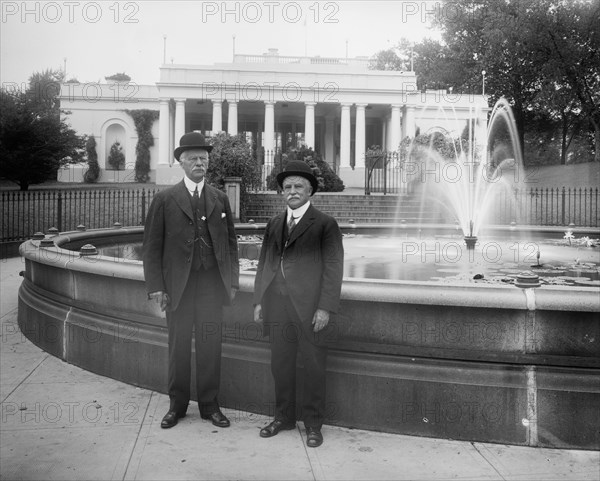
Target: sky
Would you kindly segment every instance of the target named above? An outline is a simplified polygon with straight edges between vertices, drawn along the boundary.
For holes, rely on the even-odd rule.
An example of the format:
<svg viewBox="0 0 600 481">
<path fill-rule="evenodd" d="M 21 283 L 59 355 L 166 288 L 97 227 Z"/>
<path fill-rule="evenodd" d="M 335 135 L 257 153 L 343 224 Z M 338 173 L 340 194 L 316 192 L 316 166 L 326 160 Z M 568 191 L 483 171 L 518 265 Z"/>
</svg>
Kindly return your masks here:
<svg viewBox="0 0 600 481">
<path fill-rule="evenodd" d="M 437 32 L 429 28 L 429 21 L 435 16 L 443 13 L 440 2 L 424 1 L 203 1 L 82 1 L 78 0 L 25 2 L 1 0 L 0 49 L 0 81 L 3 87 L 26 84 L 30 74 L 48 69 L 66 69 L 68 79 L 75 78 L 81 82 L 104 82 L 104 77 L 123 71 L 137 84 L 153 84 L 159 80 L 159 67 L 163 63 L 210 65 L 232 61 L 233 51 L 239 54 L 260 55 L 276 47 L 280 55 L 295 56 L 313 55 L 341 57 L 371 56 L 394 45 L 403 37 L 417 41 L 425 37 L 439 38 Z"/>
</svg>

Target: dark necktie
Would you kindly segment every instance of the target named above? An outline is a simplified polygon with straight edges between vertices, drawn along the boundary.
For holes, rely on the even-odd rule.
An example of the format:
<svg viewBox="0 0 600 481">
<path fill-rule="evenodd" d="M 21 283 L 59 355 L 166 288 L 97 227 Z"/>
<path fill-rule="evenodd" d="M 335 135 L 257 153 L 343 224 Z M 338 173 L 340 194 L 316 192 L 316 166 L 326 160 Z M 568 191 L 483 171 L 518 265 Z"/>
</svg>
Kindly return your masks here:
<svg viewBox="0 0 600 481">
<path fill-rule="evenodd" d="M 293 230 L 296 225 L 296 222 L 297 218 L 292 216 L 291 216 L 289 220 L 287 225 L 288 231 L 288 238 L 290 237 Z"/>
<path fill-rule="evenodd" d="M 193 205 L 195 212 L 199 207 L 199 196 L 198 187 L 197 185 L 193 193 L 192 205 Z M 196 212 L 193 213 L 196 214 Z"/>
</svg>

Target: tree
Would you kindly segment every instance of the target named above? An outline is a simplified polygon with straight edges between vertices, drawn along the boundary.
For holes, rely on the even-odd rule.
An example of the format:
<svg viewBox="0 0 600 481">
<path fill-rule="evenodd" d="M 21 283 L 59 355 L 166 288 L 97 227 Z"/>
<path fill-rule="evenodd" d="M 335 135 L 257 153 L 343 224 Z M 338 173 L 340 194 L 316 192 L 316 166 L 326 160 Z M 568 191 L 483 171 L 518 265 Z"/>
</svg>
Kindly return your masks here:
<svg viewBox="0 0 600 481">
<path fill-rule="evenodd" d="M 428 39 L 424 39 L 423 41 L 414 45 L 413 54 L 414 69 L 417 76 L 417 85 L 419 89 L 437 89 L 456 88 L 464 84 L 465 80 L 466 71 L 460 64 L 456 62 L 449 47 L 436 40 Z"/>
<path fill-rule="evenodd" d="M 511 0 L 447 0 L 439 9 L 442 14 L 435 16 L 434 26 L 442 32 L 442 42 L 426 39 L 411 46 L 404 38 L 393 48 L 379 52 L 370 67 L 383 70 L 407 70 L 407 59 L 412 59 L 419 89 L 452 89 L 457 93 L 482 93 L 485 80 L 485 92 L 493 104 L 502 96 L 511 103 L 522 149 L 540 144 L 536 156 L 542 153 L 545 158 L 558 158 L 564 164 L 569 159 L 583 159 L 592 152 L 595 160 L 600 160 L 600 30 L 597 25 L 600 14 L 600 2 L 584 0 L 539 0 L 523 2 Z M 558 157 L 550 150 L 550 145 L 561 150 Z M 571 146 L 576 146 L 584 152 L 567 152 Z M 590 130 L 594 139 L 590 147 L 588 140 Z M 523 156 L 528 162 L 532 156 Z"/>
<path fill-rule="evenodd" d="M 531 14 L 531 5 L 535 2 L 514 2 L 506 0 L 474 2 L 470 0 L 460 0 L 452 2 L 453 18 L 439 17 L 445 43 L 449 46 L 454 61 L 463 66 L 466 72 L 461 85 L 455 86 L 461 91 L 482 92 L 482 71 L 485 71 L 486 92 L 493 103 L 501 97 L 506 97 L 511 101 L 521 145 L 524 144 L 525 113 L 540 87 L 540 79 L 536 52 L 533 47 L 537 33 Z"/>
<path fill-rule="evenodd" d="M 115 141 L 112 145 L 110 149 L 108 160 L 108 164 L 115 170 L 120 170 L 124 169 L 125 165 L 125 155 L 123 154 L 122 147 L 119 141 Z"/>
<path fill-rule="evenodd" d="M 477 86 L 482 84 L 481 71 L 486 71 L 486 92 L 494 103 L 499 97 L 506 97 L 512 104 L 521 144 L 525 145 L 525 123 L 534 109 L 542 109 L 549 118 L 553 118 L 561 123 L 562 149 L 561 158 L 565 161 L 571 131 L 578 122 L 577 116 L 584 115 L 595 132 L 595 159 L 600 159 L 600 34 L 596 25 L 600 12 L 600 4 L 584 0 L 541 0 L 522 2 L 507 0 L 484 0 L 477 2 L 470 0 L 445 0 L 451 15 L 438 15 L 436 23 L 443 33 L 444 43 L 448 46 L 450 58 L 464 69 L 465 75 L 455 87 L 459 90 L 480 91 Z"/>
<path fill-rule="evenodd" d="M 109 76 L 105 77 L 105 80 L 120 82 L 127 82 L 131 81 L 131 77 L 126 74 L 123 72 L 121 73 L 117 73 L 111 76 Z"/>
<path fill-rule="evenodd" d="M 537 21 L 536 29 L 539 33 L 540 68 L 542 76 L 546 81 L 545 92 L 551 92 L 546 97 L 549 101 L 549 106 L 560 113 L 563 126 L 563 147 L 567 144 L 568 127 L 578 124 L 578 118 L 584 118 L 591 124 L 594 135 L 594 161 L 600 161 L 600 34 L 597 21 L 600 17 L 600 2 L 575 1 L 567 3 L 548 0 L 543 0 L 537 7 L 536 17 Z M 567 150 L 563 149 L 561 159 L 564 164 Z"/>
<path fill-rule="evenodd" d="M 463 84 L 464 69 L 454 61 L 447 46 L 435 40 L 426 39 L 418 43 L 413 43 L 405 38 L 401 38 L 397 45 L 389 49 L 378 52 L 368 67 L 373 70 L 410 71 L 411 65 L 417 77 L 417 89 L 444 89 L 450 86 Z"/>
<path fill-rule="evenodd" d="M 48 70 L 42 73 L 34 73 L 29 80 L 29 86 L 25 92 L 0 89 L 0 157 L 2 161 L 0 169 L 0 176 L 19 185 L 21 190 L 27 190 L 30 185 L 41 183 L 55 176 L 59 168 L 66 164 L 80 162 L 84 156 L 85 136 L 78 136 L 74 130 L 69 127 L 61 116 L 58 97 L 58 83 L 62 78 L 62 73 Z"/>
<path fill-rule="evenodd" d="M 370 62 L 369 69 L 375 70 L 392 71 L 399 71 L 408 70 L 409 67 L 405 64 L 404 60 L 399 56 L 400 47 L 396 47 L 385 50 L 379 51 Z"/>
</svg>

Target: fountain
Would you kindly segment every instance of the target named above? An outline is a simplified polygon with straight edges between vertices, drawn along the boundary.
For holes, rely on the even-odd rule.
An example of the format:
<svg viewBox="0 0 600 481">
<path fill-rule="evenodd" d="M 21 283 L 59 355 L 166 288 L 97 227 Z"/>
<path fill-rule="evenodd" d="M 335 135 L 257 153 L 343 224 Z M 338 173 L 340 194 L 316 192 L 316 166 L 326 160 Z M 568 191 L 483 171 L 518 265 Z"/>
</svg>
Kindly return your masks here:
<svg viewBox="0 0 600 481">
<path fill-rule="evenodd" d="M 523 183 L 524 170 L 519 139 L 513 114 L 508 102 L 502 98 L 496 104 L 492 110 L 485 135 L 469 121 L 466 135 L 452 141 L 451 152 L 446 154 L 450 159 L 442 157 L 433 146 L 435 136 L 431 136 L 429 145 L 420 145 L 413 140 L 408 148 L 407 160 L 402 167 L 404 171 L 404 182 L 421 188 L 421 206 L 434 203 L 446 211 L 445 219 L 455 219 L 462 231 L 467 249 L 474 249 L 477 242 L 479 231 L 486 222 L 488 213 L 493 209 L 498 193 L 502 192 L 511 196 L 513 189 Z M 494 152 L 488 152 L 488 143 L 494 144 L 494 136 L 500 127 L 504 127 L 508 135 L 507 142 L 512 148 L 504 149 L 494 146 Z M 505 173 L 509 170 L 514 170 L 512 178 Z M 499 152 L 505 150 L 504 155 Z"/>
<path fill-rule="evenodd" d="M 432 241 L 439 247 L 458 244 L 465 234 L 480 240 L 467 249 L 470 258 L 479 259 L 485 252 L 479 216 L 472 212 L 461 222 L 462 237 L 456 237 L 454 226 L 420 225 L 377 226 L 341 225 L 349 260 L 342 288 L 342 301 L 339 313 L 333 317 L 328 364 L 328 424 L 422 436 L 560 448 L 600 449 L 597 427 L 600 423 L 600 351 L 599 288 L 593 283 L 568 286 L 541 283 L 542 276 L 520 270 L 514 272 L 510 283 L 483 282 L 479 279 L 441 281 L 419 277 L 371 276 L 365 257 L 377 245 L 384 250 L 380 262 L 384 272 L 399 271 L 411 264 L 402 262 L 402 249 L 425 248 L 425 257 L 411 256 L 415 270 L 431 265 L 440 272 L 449 267 L 442 262 L 428 262 Z M 24 281 L 19 292 L 19 327 L 32 342 L 59 358 L 99 374 L 164 393 L 166 386 L 167 345 L 166 322 L 156 303 L 147 302 L 141 261 L 135 258 L 135 245 L 141 241 L 143 227 L 116 227 L 111 229 L 87 230 L 37 236 L 20 247 L 25 261 Z M 252 320 L 253 270 L 242 270 L 239 291 L 233 306 L 226 308 L 222 329 L 224 335 L 221 400 L 222 406 L 252 413 L 273 414 L 269 346 Z M 567 248 L 567 257 L 579 247 L 579 271 L 595 264 L 581 253 L 594 257 L 597 248 L 539 243 L 524 265 L 529 269 L 540 251 L 540 260 L 552 257 L 554 248 Z M 265 225 L 241 224 L 235 227 L 240 237 L 260 234 Z M 563 229 L 546 229 L 544 235 L 564 244 Z M 240 252 L 256 259 L 256 245 L 240 242 Z M 573 227 L 571 236 L 597 236 L 598 232 Z M 513 225 L 500 228 L 510 237 L 519 231 Z M 391 262 L 393 248 L 401 262 Z"/>
</svg>

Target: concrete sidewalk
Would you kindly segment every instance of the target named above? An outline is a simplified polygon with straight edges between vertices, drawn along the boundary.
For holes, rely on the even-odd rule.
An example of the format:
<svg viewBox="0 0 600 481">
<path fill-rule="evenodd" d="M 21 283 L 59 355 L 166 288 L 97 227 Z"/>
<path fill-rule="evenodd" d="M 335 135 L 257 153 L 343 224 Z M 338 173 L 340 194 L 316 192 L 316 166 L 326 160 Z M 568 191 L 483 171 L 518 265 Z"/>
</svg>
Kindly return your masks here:
<svg viewBox="0 0 600 481">
<path fill-rule="evenodd" d="M 24 263 L 19 257 L 0 261 L 1 291 L 0 390 L 1 410 L 0 439 L 0 479 L 63 479 L 86 480 L 122 479 L 234 479 L 247 480 L 327 479 L 492 480 L 600 480 L 600 452 L 533 448 L 473 442 L 463 442 L 389 434 L 325 426 L 323 430 L 325 442 L 319 449 L 307 448 L 301 422 L 296 431 L 286 431 L 271 439 L 260 439 L 258 430 L 270 421 L 266 417 L 245 412 L 223 409 L 233 422 L 231 428 L 219 429 L 200 419 L 198 412 L 191 405 L 186 417 L 174 429 L 162 430 L 159 424 L 169 405 L 167 396 L 99 376 L 65 363 L 37 348 L 20 333 L 17 324 L 17 297 Z"/>
</svg>

